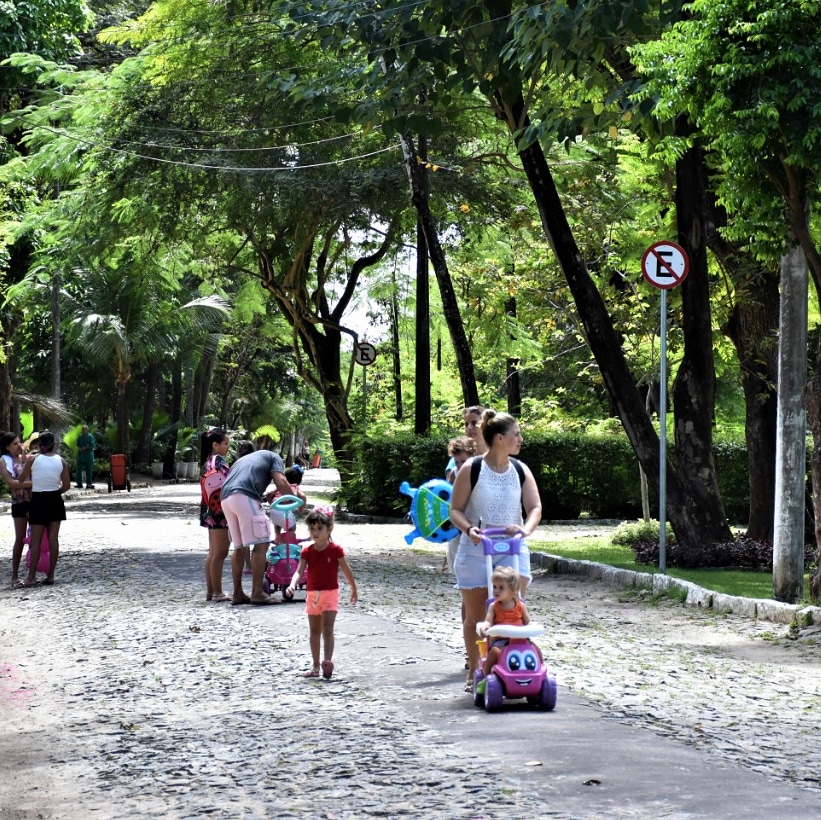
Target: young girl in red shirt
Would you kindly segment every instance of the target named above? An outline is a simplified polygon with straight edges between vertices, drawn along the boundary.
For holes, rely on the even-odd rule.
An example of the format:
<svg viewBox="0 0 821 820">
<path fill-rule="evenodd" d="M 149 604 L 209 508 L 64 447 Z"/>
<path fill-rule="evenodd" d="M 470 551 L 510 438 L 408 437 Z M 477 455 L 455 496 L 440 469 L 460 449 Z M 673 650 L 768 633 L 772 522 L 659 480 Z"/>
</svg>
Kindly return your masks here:
<svg viewBox="0 0 821 820">
<path fill-rule="evenodd" d="M 351 588 L 350 601 L 355 605 L 358 597 L 356 584 L 342 547 L 331 541 L 334 520 L 332 507 L 318 507 L 308 513 L 305 520 L 313 543 L 301 551 L 299 564 L 288 587 L 288 592 L 293 593 L 307 567 L 307 587 L 306 610 L 309 624 L 312 667 L 303 674 L 307 678 L 319 677 L 320 672 L 325 679 L 330 679 L 333 672 L 334 628 L 340 597 L 338 574 L 342 573 Z M 323 660 L 320 667 L 320 642 L 324 642 Z"/>
</svg>

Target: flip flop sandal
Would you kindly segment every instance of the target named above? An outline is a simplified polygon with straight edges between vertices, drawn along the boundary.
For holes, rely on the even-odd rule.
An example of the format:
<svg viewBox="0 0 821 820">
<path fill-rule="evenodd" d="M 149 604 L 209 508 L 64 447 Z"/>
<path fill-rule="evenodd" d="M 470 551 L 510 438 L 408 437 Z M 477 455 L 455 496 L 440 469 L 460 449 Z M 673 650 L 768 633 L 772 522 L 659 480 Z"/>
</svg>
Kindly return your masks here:
<svg viewBox="0 0 821 820">
<path fill-rule="evenodd" d="M 322 674 L 323 678 L 328 679 L 332 677 L 334 666 L 333 661 L 327 660 L 322 662 Z"/>
<path fill-rule="evenodd" d="M 313 668 L 304 672 L 303 675 L 304 678 L 317 678 L 321 675 L 319 669 L 313 669 Z"/>
</svg>

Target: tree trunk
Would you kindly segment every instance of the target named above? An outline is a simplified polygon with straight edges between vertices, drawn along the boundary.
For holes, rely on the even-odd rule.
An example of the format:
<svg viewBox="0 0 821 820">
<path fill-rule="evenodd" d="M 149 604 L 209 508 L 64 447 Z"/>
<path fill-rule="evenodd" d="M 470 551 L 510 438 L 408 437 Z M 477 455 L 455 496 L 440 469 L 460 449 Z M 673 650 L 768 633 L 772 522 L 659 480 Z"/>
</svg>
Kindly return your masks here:
<svg viewBox="0 0 821 820">
<path fill-rule="evenodd" d="M 194 413 L 194 422 L 193 426 L 198 428 L 202 426 L 202 421 L 208 413 L 208 404 L 213 376 L 217 361 L 217 354 L 209 349 L 205 349 L 202 355 L 195 376 Z"/>
<path fill-rule="evenodd" d="M 417 218 L 416 293 L 415 340 L 415 388 L 414 432 L 418 436 L 429 435 L 431 423 L 431 384 L 429 276 L 427 245 L 421 221 Z"/>
<path fill-rule="evenodd" d="M 381 262 L 394 242 L 395 224 L 391 222 L 377 251 L 355 259 L 348 269 L 348 277 L 342 293 L 332 310 L 323 286 L 308 288 L 308 271 L 313 261 L 317 265 L 317 281 L 324 282 L 324 259 L 321 254 L 312 260 L 312 250 L 317 241 L 316 233 L 305 237 L 300 251 L 293 256 L 290 268 L 283 275 L 271 262 L 277 258 L 276 251 L 254 241 L 256 237 L 248 236 L 257 251 L 257 262 L 261 283 L 274 297 L 283 316 L 294 329 L 297 339 L 294 349 L 298 374 L 322 396 L 335 458 L 343 487 L 353 479 L 355 467 L 355 450 L 353 446 L 354 425 L 348 409 L 348 401 L 353 365 L 353 354 L 347 354 L 347 376 L 343 380 L 341 360 L 343 332 L 357 341 L 357 334 L 341 324 L 363 271 Z M 339 226 L 327 226 L 326 240 L 338 234 Z"/>
<path fill-rule="evenodd" d="M 395 419 L 400 423 L 404 418 L 403 397 L 402 393 L 400 344 L 399 315 L 399 304 L 397 292 L 397 283 L 394 273 L 393 282 L 393 287 L 390 302 L 392 349 L 392 371 L 395 401 Z"/>
<path fill-rule="evenodd" d="M 194 369 L 189 359 L 184 366 L 184 386 L 185 392 L 184 413 L 183 415 L 186 427 L 190 428 L 194 427 Z"/>
<path fill-rule="evenodd" d="M 584 327 L 587 341 L 598 364 L 606 387 L 638 459 L 648 476 L 658 477 L 659 441 L 625 358 L 619 338 L 599 292 L 590 276 L 568 223 L 546 159 L 539 143 L 535 142 L 521 150 L 519 154 L 539 212 L 544 230 L 564 274 Z M 708 546 L 713 543 L 731 540 L 732 536 L 721 509 L 720 500 L 702 485 L 693 486 L 668 464 L 667 475 L 667 494 L 669 518 L 687 561 L 696 566 L 706 559 Z M 498 102 L 507 115 L 506 120 L 512 136 L 527 124 L 522 97 L 518 96 L 512 104 L 507 104 L 499 91 Z M 719 508 L 703 509 L 706 501 Z M 686 458 L 690 453 L 684 447 L 681 454 Z M 701 397 L 691 395 L 691 400 L 700 401 Z M 691 478 L 694 471 L 687 471 L 687 477 Z"/>
<path fill-rule="evenodd" d="M 151 448 L 153 429 L 153 418 L 157 395 L 157 385 L 159 377 L 159 364 L 153 361 L 148 364 L 145 375 L 145 401 L 143 407 L 142 421 L 134 458 L 136 464 L 149 464 L 152 460 Z"/>
<path fill-rule="evenodd" d="M 116 436 L 117 448 L 117 452 L 125 455 L 128 463 L 131 457 L 129 442 L 129 413 L 127 391 L 128 377 L 122 373 L 117 380 L 116 418 L 117 426 Z"/>
<path fill-rule="evenodd" d="M 508 357 L 506 363 L 507 406 L 510 414 L 517 417 L 521 414 L 521 392 L 520 379 L 518 367 L 519 362 L 519 358 Z M 517 315 L 516 297 L 510 297 L 505 304 L 505 314 L 515 320 Z M 514 340 L 512 334 L 510 339 Z"/>
<path fill-rule="evenodd" d="M 182 389 L 182 366 L 179 359 L 175 359 L 172 364 L 171 397 L 169 410 L 170 416 L 170 421 L 173 426 L 168 438 L 168 442 L 163 461 L 163 468 L 164 478 L 175 478 L 175 466 L 177 442 L 178 438 L 177 425 L 181 419 Z"/>
<path fill-rule="evenodd" d="M 443 315 L 449 330 L 460 377 L 465 407 L 480 404 L 476 382 L 472 354 L 462 320 L 446 259 L 430 209 L 424 179 L 426 172 L 424 165 L 418 162 L 412 139 L 406 135 L 401 140 L 411 191 L 411 199 L 423 229 L 429 255 L 438 284 L 442 303 Z"/>
<path fill-rule="evenodd" d="M 803 592 L 806 449 L 806 414 L 804 402 L 804 389 L 807 384 L 806 360 L 807 324 L 807 293 L 808 283 L 806 259 L 801 246 L 797 246 L 782 259 L 778 387 L 778 413 L 776 443 L 776 481 L 773 554 L 773 595 L 776 600 L 788 603 L 800 602 Z"/>
<path fill-rule="evenodd" d="M 693 146 L 678 160 L 676 166 L 676 206 L 679 243 L 688 254 L 690 261 L 689 274 L 680 287 L 681 292 L 684 339 L 684 353 L 673 385 L 673 395 L 676 465 L 678 475 L 699 508 L 699 516 L 705 531 L 711 533 L 714 540 L 732 540 L 720 494 L 714 460 L 712 436 L 715 402 L 715 373 L 706 240 L 709 203 L 706 187 L 706 171 L 701 150 Z M 681 546 L 685 553 L 680 559 L 687 565 L 694 566 L 701 564 L 705 544 Z M 686 123 L 677 122 L 677 132 L 687 131 Z"/>
<path fill-rule="evenodd" d="M 810 460 L 813 491 L 812 495 L 814 532 L 816 548 L 816 571 L 811 577 L 809 582 L 811 599 L 817 604 L 821 599 L 821 493 L 815 489 L 821 487 L 821 335 L 819 335 L 816 346 L 814 370 L 812 378 L 808 382 L 806 390 L 806 401 L 808 418 L 812 434 L 813 445 Z"/>
<path fill-rule="evenodd" d="M 748 458 L 748 474 L 750 503 L 747 532 L 748 537 L 769 542 L 773 541 L 775 505 L 775 484 L 777 347 L 775 341 L 778 325 L 778 277 L 765 270 L 757 270 L 742 282 L 738 276 L 733 277 L 738 296 L 737 301 L 723 331 L 733 342 L 739 359 L 741 382 L 745 398 L 745 436 Z"/>
<path fill-rule="evenodd" d="M 61 334 L 60 329 L 61 315 L 60 292 L 60 274 L 54 273 L 52 279 L 52 297 L 51 302 L 52 324 L 52 397 L 58 401 L 62 399 L 61 372 Z"/>
</svg>

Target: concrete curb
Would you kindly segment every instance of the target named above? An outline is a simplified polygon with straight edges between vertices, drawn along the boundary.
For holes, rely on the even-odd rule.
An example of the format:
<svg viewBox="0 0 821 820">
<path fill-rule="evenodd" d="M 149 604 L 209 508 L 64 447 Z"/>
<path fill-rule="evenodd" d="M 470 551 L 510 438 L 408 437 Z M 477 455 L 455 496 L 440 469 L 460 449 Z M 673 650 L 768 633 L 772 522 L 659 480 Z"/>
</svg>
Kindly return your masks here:
<svg viewBox="0 0 821 820">
<path fill-rule="evenodd" d="M 713 610 L 721 614 L 731 614 L 788 625 L 796 623 L 800 626 L 821 625 L 821 607 L 794 605 L 763 599 L 750 599 L 723 594 L 703 588 L 691 582 L 666 575 L 639 572 L 616 568 L 595 562 L 571 559 L 540 552 L 531 552 L 531 565 L 555 574 L 576 575 L 592 580 L 599 580 L 613 587 L 647 589 L 655 595 L 667 594 L 681 599 L 686 606 Z"/>
</svg>

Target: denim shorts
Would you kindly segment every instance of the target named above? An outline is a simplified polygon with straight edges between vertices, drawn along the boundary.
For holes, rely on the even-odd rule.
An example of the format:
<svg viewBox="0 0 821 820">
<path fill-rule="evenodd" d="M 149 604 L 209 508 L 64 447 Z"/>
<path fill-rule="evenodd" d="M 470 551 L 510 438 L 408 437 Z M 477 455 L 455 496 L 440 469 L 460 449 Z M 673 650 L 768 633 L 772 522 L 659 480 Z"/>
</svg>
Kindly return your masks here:
<svg viewBox="0 0 821 820">
<path fill-rule="evenodd" d="M 466 545 L 463 539 L 459 545 L 454 565 L 458 589 L 468 589 L 488 586 L 488 581 L 484 551 L 481 545 L 476 545 L 471 542 Z M 523 544 L 518 559 L 518 571 L 526 585 L 530 582 L 531 574 L 530 555 L 527 545 Z M 514 566 L 515 556 L 498 556 L 493 559 L 493 566 Z"/>
</svg>

